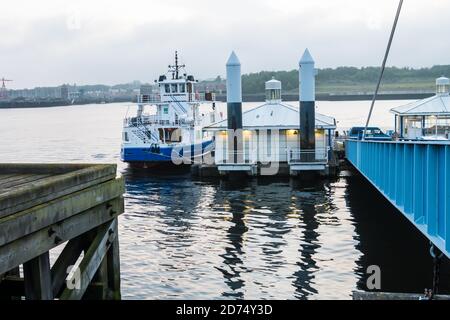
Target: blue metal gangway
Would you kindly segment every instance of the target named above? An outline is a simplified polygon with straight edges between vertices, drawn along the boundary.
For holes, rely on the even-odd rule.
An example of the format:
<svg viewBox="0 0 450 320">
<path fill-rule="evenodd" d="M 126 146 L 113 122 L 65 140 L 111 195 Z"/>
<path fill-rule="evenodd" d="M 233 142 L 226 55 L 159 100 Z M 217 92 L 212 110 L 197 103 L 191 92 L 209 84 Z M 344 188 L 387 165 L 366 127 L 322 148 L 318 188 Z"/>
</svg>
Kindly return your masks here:
<svg viewBox="0 0 450 320">
<path fill-rule="evenodd" d="M 443 141 L 376 141 L 346 140 L 345 145 L 346 159 L 364 176 L 406 217 L 437 247 L 450 259 L 450 143 Z"/>
</svg>

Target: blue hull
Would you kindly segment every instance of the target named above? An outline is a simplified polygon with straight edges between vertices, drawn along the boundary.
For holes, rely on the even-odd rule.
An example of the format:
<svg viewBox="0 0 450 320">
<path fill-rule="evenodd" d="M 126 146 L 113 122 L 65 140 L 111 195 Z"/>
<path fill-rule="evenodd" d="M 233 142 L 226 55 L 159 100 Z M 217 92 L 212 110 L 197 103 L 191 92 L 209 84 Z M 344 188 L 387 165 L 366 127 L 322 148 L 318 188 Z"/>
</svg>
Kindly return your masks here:
<svg viewBox="0 0 450 320">
<path fill-rule="evenodd" d="M 125 162 L 131 163 L 150 164 L 173 164 L 172 157 L 172 153 L 174 149 L 175 149 L 179 157 L 183 157 L 183 149 L 179 147 L 174 147 L 162 147 L 157 150 L 151 148 L 133 147 L 122 147 L 121 154 L 121 160 Z M 213 142 L 211 141 L 207 141 L 200 144 L 190 146 L 191 150 L 191 155 L 194 155 L 194 150 L 199 149 L 201 144 L 201 154 L 207 153 L 212 150 Z"/>
</svg>

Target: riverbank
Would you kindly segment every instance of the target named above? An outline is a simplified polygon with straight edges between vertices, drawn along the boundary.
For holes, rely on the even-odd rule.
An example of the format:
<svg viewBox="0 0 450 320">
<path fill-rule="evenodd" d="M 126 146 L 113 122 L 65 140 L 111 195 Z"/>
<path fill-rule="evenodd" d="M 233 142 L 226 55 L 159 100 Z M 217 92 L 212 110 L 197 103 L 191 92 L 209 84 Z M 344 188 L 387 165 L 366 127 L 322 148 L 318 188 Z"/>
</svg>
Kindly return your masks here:
<svg viewBox="0 0 450 320">
<path fill-rule="evenodd" d="M 0 101 L 0 109 L 9 109 L 36 108 L 59 107 L 65 106 L 80 105 L 97 104 L 114 103 L 127 102 L 131 102 L 132 98 L 125 97 L 123 98 L 119 98 L 111 99 L 107 101 L 100 99 L 85 99 L 71 102 L 73 101 L 63 99 L 59 99 L 38 101 Z"/>
<path fill-rule="evenodd" d="M 27 108 L 61 107 L 62 106 L 95 104 L 114 103 L 124 102 L 127 103 L 136 103 L 135 99 L 123 97 L 111 100 L 106 102 L 102 100 L 90 99 L 82 100 L 73 102 L 66 100 L 36 101 L 14 101 L 0 102 L 0 109 Z M 316 95 L 316 101 L 359 101 L 372 100 L 373 94 L 319 94 Z M 414 100 L 423 99 L 432 96 L 434 93 L 391 93 L 387 94 L 381 94 L 378 96 L 378 100 Z M 261 93 L 262 94 L 243 94 L 243 102 L 265 102 L 265 95 Z M 284 94 L 282 97 L 284 101 L 298 101 L 298 95 L 294 94 Z M 217 101 L 222 102 L 226 102 L 226 94 L 218 94 L 216 97 Z"/>
<path fill-rule="evenodd" d="M 345 94 L 323 93 L 322 94 L 318 93 L 316 96 L 316 101 L 359 101 L 370 100 L 373 98 L 373 94 Z M 435 93 L 383 93 L 378 95 L 378 100 L 417 100 L 426 98 L 431 96 Z M 264 93 L 259 94 L 243 94 L 243 102 L 264 102 L 266 98 Z M 283 94 L 282 97 L 284 101 L 298 101 L 299 99 L 298 94 Z M 216 99 L 222 102 L 226 102 L 226 95 L 216 95 Z"/>
</svg>

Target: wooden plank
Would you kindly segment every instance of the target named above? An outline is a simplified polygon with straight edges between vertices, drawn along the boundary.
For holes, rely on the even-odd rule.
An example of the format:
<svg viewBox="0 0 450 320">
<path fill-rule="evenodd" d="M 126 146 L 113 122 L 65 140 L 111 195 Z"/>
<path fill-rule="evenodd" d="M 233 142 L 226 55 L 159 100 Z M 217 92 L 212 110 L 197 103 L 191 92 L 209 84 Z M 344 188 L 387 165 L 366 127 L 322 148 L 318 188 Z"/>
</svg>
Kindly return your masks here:
<svg viewBox="0 0 450 320">
<path fill-rule="evenodd" d="M 74 163 L 75 164 L 69 163 L 31 163 L 0 163 L 0 174 L 12 174 L 17 173 L 21 174 L 26 173 L 49 174 L 62 174 L 70 172 L 87 168 L 98 164 Z"/>
<path fill-rule="evenodd" d="M 106 253 L 99 267 L 91 282 L 88 286 L 83 296 L 83 300 L 110 300 L 110 291 L 108 287 L 107 260 Z"/>
<path fill-rule="evenodd" d="M 63 292 L 60 297 L 61 300 L 78 300 L 82 298 L 88 286 L 91 282 L 100 266 L 106 253 L 115 237 L 117 236 L 115 232 L 117 223 L 117 219 L 102 225 L 99 229 L 95 238 L 91 244 L 79 266 L 81 275 L 80 288 L 78 289 L 72 289 L 66 288 Z"/>
<path fill-rule="evenodd" d="M 16 213 L 0 219 L 0 246 L 55 223 L 105 202 L 123 195 L 125 191 L 124 182 L 124 178 L 118 178 L 57 199 L 38 206 L 33 207 L 27 210 Z"/>
<path fill-rule="evenodd" d="M 26 300 L 53 300 L 53 295 L 51 283 L 50 262 L 49 257 L 49 253 L 48 251 L 43 254 L 37 257 L 30 260 L 23 265 L 24 274 L 25 296 Z"/>
<path fill-rule="evenodd" d="M 120 275 L 120 262 L 119 241 L 119 237 L 117 236 L 112 243 L 107 253 L 107 263 L 108 287 L 111 292 L 113 300 L 121 300 Z M 115 232 L 118 236 L 118 224 L 116 224 Z"/>
<path fill-rule="evenodd" d="M 55 199 L 66 195 L 115 178 L 116 174 L 116 165 L 94 165 L 84 169 L 50 177 L 46 179 L 25 185 L 13 190 L 0 194 L 0 218 L 32 207 Z"/>
<path fill-rule="evenodd" d="M 27 184 L 33 182 L 50 177 L 53 175 L 47 174 L 28 174 L 20 177 L 21 178 L 14 179 L 5 183 L 0 184 L 0 192 L 5 192 L 10 189 L 15 188 L 16 188 L 21 185 Z"/>
<path fill-rule="evenodd" d="M 352 297 L 353 295 L 353 300 L 419 300 L 424 299 L 424 294 L 399 293 L 377 292 L 370 292 L 354 291 Z M 450 300 L 450 295 L 435 295 L 433 300 Z"/>
<path fill-rule="evenodd" d="M 52 282 L 52 288 L 54 297 L 58 297 L 62 291 L 63 287 L 66 282 L 67 275 L 67 271 L 68 267 L 74 265 L 78 259 L 83 249 L 83 245 L 82 240 L 83 235 L 77 237 L 70 240 L 66 245 L 51 268 Z"/>
<path fill-rule="evenodd" d="M 115 218 L 124 211 L 124 206 L 123 197 L 119 197 L 104 204 L 100 205 L 62 221 L 33 233 L 10 243 L 0 246 L 0 274 L 1 274 L 29 260 L 46 252 L 60 244 L 88 231 Z"/>
<path fill-rule="evenodd" d="M 0 174 L 0 183 L 4 180 L 6 180 L 19 174 Z"/>
<path fill-rule="evenodd" d="M 0 177 L 0 191 L 2 188 L 3 184 L 5 184 L 15 180 L 20 179 L 24 177 L 30 176 L 30 174 L 13 174 L 11 175 L 6 175 L 6 177 Z"/>
</svg>

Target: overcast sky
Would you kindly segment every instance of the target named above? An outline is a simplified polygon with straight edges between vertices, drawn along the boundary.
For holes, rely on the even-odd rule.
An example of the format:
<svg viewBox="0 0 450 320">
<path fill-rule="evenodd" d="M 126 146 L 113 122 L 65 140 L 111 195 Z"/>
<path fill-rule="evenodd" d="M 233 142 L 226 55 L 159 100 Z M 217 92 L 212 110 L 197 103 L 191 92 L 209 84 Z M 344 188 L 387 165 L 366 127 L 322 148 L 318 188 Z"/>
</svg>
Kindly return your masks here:
<svg viewBox="0 0 450 320">
<path fill-rule="evenodd" d="M 160 74 L 166 72 L 167 65 L 172 62 L 174 50 L 179 50 L 182 62 L 187 63 L 189 72 L 203 79 L 225 74 L 224 64 L 231 50 L 235 50 L 241 61 L 244 73 L 266 70 L 290 70 L 295 68 L 304 49 L 309 48 L 319 68 L 345 65 L 352 66 L 380 65 L 398 2 L 394 0 L 219 0 L 130 0 L 122 1 L 100 0 L 15 0 L 2 2 L 0 14 L 0 76 L 15 80 L 8 87 L 17 88 L 50 85 L 59 85 L 63 83 L 91 84 L 98 83 L 111 84 L 128 82 L 133 80 L 152 81 Z M 448 38 L 450 27 L 450 0 L 405 0 L 388 65 L 418 67 L 439 64 L 450 64 L 450 42 Z"/>
</svg>

